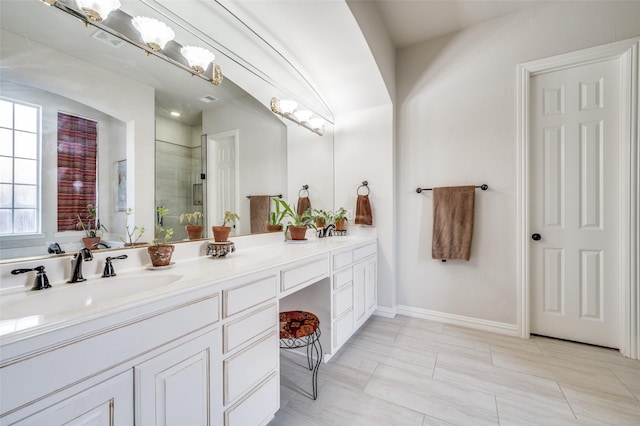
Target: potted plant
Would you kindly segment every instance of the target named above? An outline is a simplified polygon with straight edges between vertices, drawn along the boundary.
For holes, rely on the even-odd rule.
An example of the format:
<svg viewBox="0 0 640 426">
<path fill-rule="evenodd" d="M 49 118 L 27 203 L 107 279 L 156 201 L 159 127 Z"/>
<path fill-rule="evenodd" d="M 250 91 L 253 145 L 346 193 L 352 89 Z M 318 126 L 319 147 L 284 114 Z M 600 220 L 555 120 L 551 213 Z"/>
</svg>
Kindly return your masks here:
<svg viewBox="0 0 640 426">
<path fill-rule="evenodd" d="M 289 231 L 290 236 L 292 240 L 306 240 L 306 232 L 308 228 L 316 229 L 316 225 L 314 223 L 314 219 L 310 209 L 308 209 L 300 215 L 284 200 L 276 199 L 274 201 L 279 204 L 285 214 L 290 220 L 285 231 L 285 232 Z"/>
<path fill-rule="evenodd" d="M 347 210 L 343 207 L 342 207 L 335 212 L 334 211 L 333 217 L 333 221 L 335 225 L 337 231 L 344 231 L 346 230 L 347 214 Z"/>
<path fill-rule="evenodd" d="M 187 222 L 185 226 L 186 231 L 190 240 L 193 240 L 202 238 L 202 233 L 204 229 L 204 225 L 201 223 L 197 223 L 202 221 L 203 215 L 201 211 L 196 211 L 192 213 L 182 213 L 180 216 L 180 222 L 181 224 L 185 218 Z"/>
<path fill-rule="evenodd" d="M 331 223 L 332 219 L 332 217 L 330 213 L 326 211 L 319 209 L 315 209 L 313 210 L 314 214 L 313 216 L 317 228 L 323 228 Z"/>
<path fill-rule="evenodd" d="M 225 226 L 229 223 L 234 223 L 241 219 L 238 215 L 230 211 L 226 211 L 223 220 L 223 224 L 220 226 L 212 226 L 212 230 L 214 235 L 214 241 L 219 242 L 224 242 L 228 241 L 228 237 L 231 231 L 231 226 Z"/>
<path fill-rule="evenodd" d="M 280 209 L 280 204 L 275 202 L 275 212 L 270 212 L 269 216 L 269 220 L 267 222 L 267 232 L 277 232 L 282 230 L 282 222 L 285 216 L 285 212 Z"/>
<path fill-rule="evenodd" d="M 92 204 L 87 204 L 88 215 L 85 215 L 86 219 L 86 223 L 79 213 L 77 216 L 78 218 L 78 224 L 85 233 L 85 237 L 82 238 L 84 246 L 89 249 L 93 249 L 95 244 L 99 242 L 101 238 L 99 234 L 100 230 L 103 229 L 107 232 L 109 232 L 105 226 L 100 224 L 100 220 L 98 219 L 96 210 Z"/>
<path fill-rule="evenodd" d="M 169 210 L 164 207 L 158 207 L 157 209 L 158 223 L 155 230 L 155 235 L 151 246 L 148 247 L 148 251 L 153 267 L 163 266 L 167 266 L 171 263 L 171 259 L 175 246 L 167 243 L 171 238 L 173 234 L 173 229 L 171 228 L 164 229 L 161 225 L 163 222 L 163 218 L 168 214 Z"/>
<path fill-rule="evenodd" d="M 138 241 L 141 237 L 144 232 L 145 232 L 145 228 L 134 225 L 131 229 L 128 222 L 130 216 L 134 214 L 132 208 L 127 208 L 125 213 L 127 217 L 126 230 L 127 238 L 127 242 L 120 236 L 120 240 L 125 243 L 125 247 L 130 247 L 138 245 L 145 244 L 146 243 L 138 243 Z"/>
</svg>

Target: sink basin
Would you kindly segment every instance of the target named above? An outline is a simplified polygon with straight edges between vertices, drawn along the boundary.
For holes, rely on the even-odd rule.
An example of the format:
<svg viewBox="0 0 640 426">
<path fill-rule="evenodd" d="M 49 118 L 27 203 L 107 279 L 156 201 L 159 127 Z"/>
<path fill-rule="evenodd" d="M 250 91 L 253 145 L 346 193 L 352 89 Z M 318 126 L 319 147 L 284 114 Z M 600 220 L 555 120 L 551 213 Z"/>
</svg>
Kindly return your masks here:
<svg viewBox="0 0 640 426">
<path fill-rule="evenodd" d="M 75 284 L 59 284 L 48 290 L 34 291 L 29 291 L 6 295 L 0 298 L 0 334 L 4 334 L 5 320 L 25 319 L 34 317 L 41 319 L 46 316 L 57 315 L 73 312 L 80 312 L 90 307 L 94 307 L 109 303 L 137 294 L 152 291 L 176 282 L 181 279 L 182 275 L 137 275 L 135 276 L 118 276 L 110 278 L 98 278 Z"/>
</svg>

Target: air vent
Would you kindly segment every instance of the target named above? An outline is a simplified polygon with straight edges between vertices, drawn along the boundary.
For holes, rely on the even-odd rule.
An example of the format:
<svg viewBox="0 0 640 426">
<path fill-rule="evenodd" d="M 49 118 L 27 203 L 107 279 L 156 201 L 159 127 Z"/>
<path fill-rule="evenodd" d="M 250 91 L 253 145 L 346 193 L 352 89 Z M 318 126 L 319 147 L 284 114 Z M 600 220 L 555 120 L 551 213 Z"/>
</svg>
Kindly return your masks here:
<svg viewBox="0 0 640 426">
<path fill-rule="evenodd" d="M 206 95 L 200 98 L 199 99 L 199 100 L 205 103 L 209 103 L 217 101 L 217 98 L 211 95 Z"/>
<path fill-rule="evenodd" d="M 102 30 L 99 30 L 92 34 L 92 37 L 114 48 L 118 48 L 122 46 L 122 45 L 126 43 L 122 40 Z"/>
</svg>

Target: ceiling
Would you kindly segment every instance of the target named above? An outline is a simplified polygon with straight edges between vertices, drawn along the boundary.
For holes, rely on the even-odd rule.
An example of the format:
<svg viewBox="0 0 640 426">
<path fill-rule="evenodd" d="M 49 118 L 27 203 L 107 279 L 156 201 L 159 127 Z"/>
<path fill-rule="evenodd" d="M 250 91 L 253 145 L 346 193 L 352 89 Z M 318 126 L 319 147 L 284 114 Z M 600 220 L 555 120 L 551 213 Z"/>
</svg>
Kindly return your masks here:
<svg viewBox="0 0 640 426">
<path fill-rule="evenodd" d="M 455 32 L 470 26 L 502 16 L 520 11 L 547 2 L 546 0 L 406 0 L 355 0 L 359 1 L 372 1 L 377 3 L 382 19 L 392 42 L 396 48 L 404 48 L 436 37 Z"/>
</svg>

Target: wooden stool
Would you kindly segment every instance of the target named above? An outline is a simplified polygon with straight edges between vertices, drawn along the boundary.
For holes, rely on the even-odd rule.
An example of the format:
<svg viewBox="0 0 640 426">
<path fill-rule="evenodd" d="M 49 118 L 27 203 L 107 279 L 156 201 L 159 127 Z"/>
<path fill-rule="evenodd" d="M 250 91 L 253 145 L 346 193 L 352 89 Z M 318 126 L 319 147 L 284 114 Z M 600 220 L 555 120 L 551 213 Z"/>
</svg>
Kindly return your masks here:
<svg viewBox="0 0 640 426">
<path fill-rule="evenodd" d="M 318 370 L 322 360 L 322 347 L 319 339 L 321 334 L 319 326 L 319 320 L 317 316 L 312 313 L 304 311 L 288 311 L 279 313 L 280 323 L 280 349 L 294 349 L 306 347 L 307 353 L 308 368 L 312 371 L 312 379 L 313 399 L 317 399 L 317 378 Z M 314 364 L 314 354 L 316 359 Z"/>
</svg>

